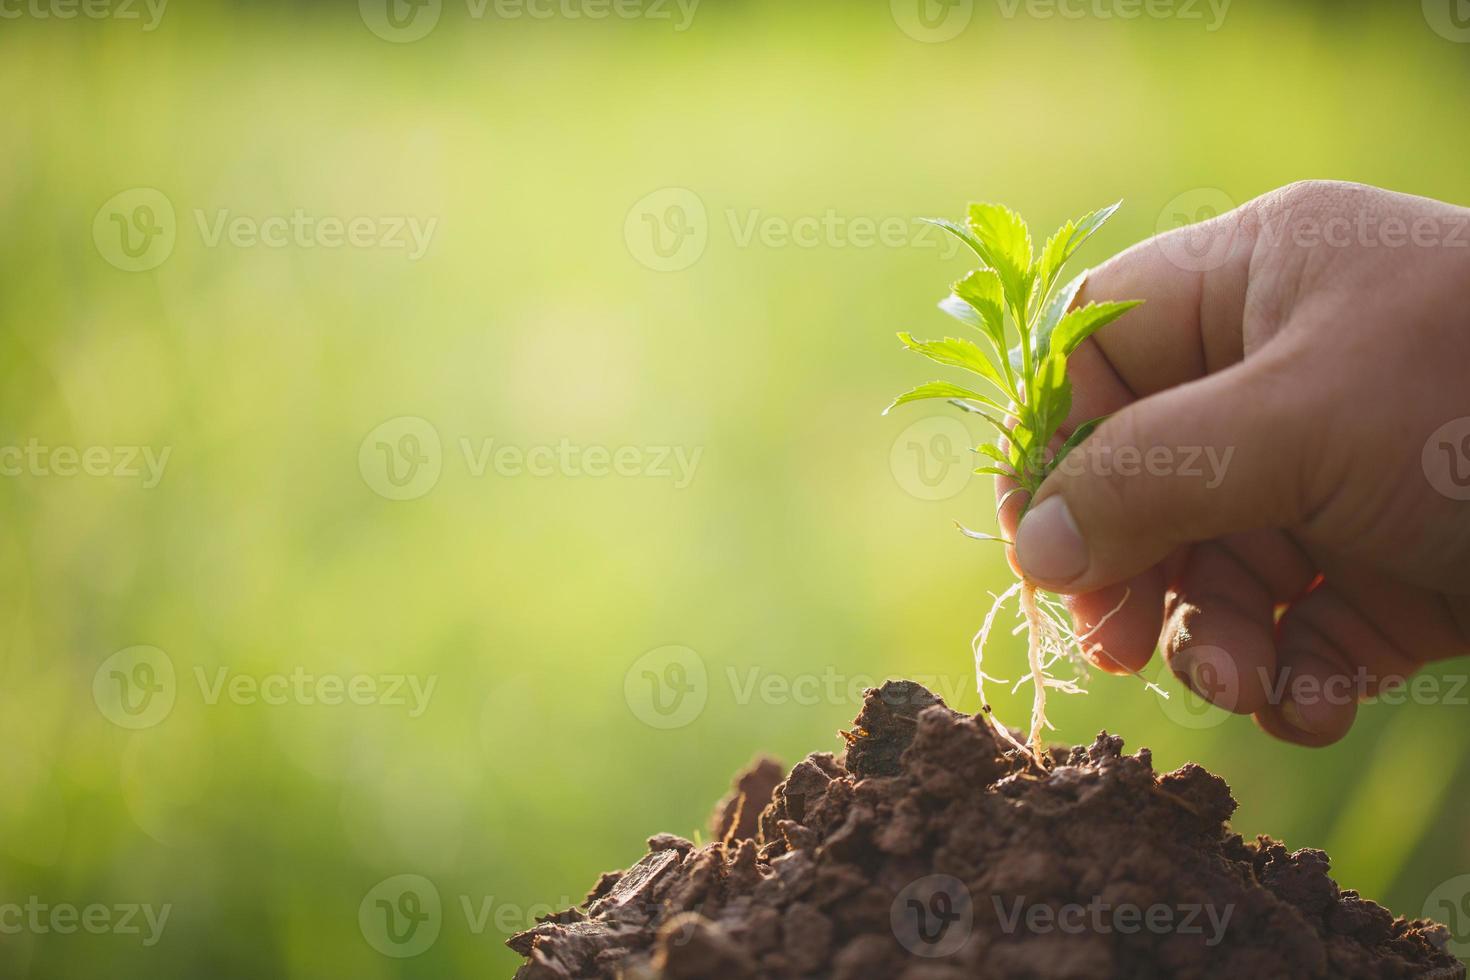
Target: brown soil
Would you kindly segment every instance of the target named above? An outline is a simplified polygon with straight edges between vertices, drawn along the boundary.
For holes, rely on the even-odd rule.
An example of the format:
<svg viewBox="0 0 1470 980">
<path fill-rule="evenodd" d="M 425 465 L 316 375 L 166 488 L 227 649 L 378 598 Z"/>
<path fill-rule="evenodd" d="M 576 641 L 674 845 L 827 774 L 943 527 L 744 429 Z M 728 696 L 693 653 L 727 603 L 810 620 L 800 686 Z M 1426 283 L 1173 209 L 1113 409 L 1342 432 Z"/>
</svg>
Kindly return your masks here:
<svg viewBox="0 0 1470 980">
<path fill-rule="evenodd" d="M 868 691 L 843 756 L 815 752 L 786 775 L 767 759 L 740 777 L 711 820 L 715 842 L 700 847 L 670 834 L 652 837 L 647 855 L 625 872 L 604 874 L 583 906 L 556 914 L 508 943 L 529 960 L 516 975 L 521 980 L 580 978 L 797 978 L 947 980 L 966 978 L 1355 978 L 1464 978 L 1464 966 L 1443 950 L 1449 932 L 1431 921 L 1402 919 L 1329 879 L 1327 855 L 1315 849 L 1290 852 L 1267 836 L 1247 843 L 1225 826 L 1236 805 L 1225 782 L 1194 764 L 1156 776 L 1148 750 L 1124 756 L 1121 739 L 1101 733 L 1091 746 L 1052 750 L 1047 771 L 1004 747 L 982 717 L 961 715 L 916 683 L 892 682 Z"/>
</svg>

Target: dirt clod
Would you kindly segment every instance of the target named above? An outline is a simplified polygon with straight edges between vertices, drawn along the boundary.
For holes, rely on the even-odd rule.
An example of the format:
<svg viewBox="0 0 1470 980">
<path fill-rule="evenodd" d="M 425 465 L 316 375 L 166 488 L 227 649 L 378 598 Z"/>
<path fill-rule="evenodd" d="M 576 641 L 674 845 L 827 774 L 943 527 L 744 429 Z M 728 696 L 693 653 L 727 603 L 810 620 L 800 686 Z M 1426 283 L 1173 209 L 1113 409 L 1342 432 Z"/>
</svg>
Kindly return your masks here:
<svg viewBox="0 0 1470 980">
<path fill-rule="evenodd" d="M 917 683 L 892 682 L 868 691 L 842 756 L 816 752 L 785 774 L 769 759 L 741 774 L 711 820 L 712 843 L 700 847 L 670 834 L 652 837 L 647 854 L 627 871 L 602 877 L 582 908 L 556 914 L 508 942 L 528 960 L 517 973 L 519 980 L 720 978 L 959 980 L 972 977 L 1041 978 L 1464 978 L 1464 967 L 1443 949 L 1449 933 L 1435 922 L 1400 918 L 1329 879 L 1327 854 L 1309 849 L 1292 852 L 1266 836 L 1246 842 L 1225 824 L 1236 807 L 1225 782 L 1194 764 L 1157 776 L 1147 750 L 1124 756 L 1121 739 L 1102 733 L 1090 746 L 1051 750 L 1047 770 L 1003 744 L 983 717 L 958 714 Z"/>
</svg>

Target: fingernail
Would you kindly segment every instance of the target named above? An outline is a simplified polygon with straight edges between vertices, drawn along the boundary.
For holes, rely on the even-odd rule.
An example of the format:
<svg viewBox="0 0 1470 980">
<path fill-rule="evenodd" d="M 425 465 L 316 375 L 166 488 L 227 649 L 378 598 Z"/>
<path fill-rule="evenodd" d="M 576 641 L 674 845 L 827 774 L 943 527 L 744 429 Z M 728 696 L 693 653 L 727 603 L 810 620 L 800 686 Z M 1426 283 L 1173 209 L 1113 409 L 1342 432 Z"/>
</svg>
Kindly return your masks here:
<svg viewBox="0 0 1470 980">
<path fill-rule="evenodd" d="M 1060 495 L 1054 495 L 1041 502 L 1024 517 L 1017 532 L 1016 554 L 1023 573 L 1027 578 L 1044 583 L 1065 584 L 1085 572 L 1089 564 L 1088 549 L 1066 502 Z"/>
<path fill-rule="evenodd" d="M 1282 715 L 1289 724 L 1302 732 L 1313 733 L 1314 729 L 1306 721 L 1301 707 L 1293 700 L 1289 698 L 1282 701 L 1280 710 Z"/>
</svg>

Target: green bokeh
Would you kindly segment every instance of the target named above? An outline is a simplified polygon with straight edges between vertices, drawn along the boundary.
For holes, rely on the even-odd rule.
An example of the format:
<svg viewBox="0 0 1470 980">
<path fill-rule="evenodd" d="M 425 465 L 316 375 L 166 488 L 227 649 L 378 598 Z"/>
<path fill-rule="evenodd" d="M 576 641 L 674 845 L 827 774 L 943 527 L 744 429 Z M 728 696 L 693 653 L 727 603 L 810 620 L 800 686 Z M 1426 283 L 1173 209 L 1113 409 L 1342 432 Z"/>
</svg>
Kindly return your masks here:
<svg viewBox="0 0 1470 980">
<path fill-rule="evenodd" d="M 0 445 L 168 448 L 163 479 L 25 474 L 0 480 L 0 902 L 171 906 L 163 937 L 22 932 L 0 937 L 0 974 L 41 977 L 426 977 L 507 975 L 517 961 L 500 943 L 538 911 L 581 897 L 600 871 L 632 861 L 652 831 L 695 833 L 734 770 L 762 750 L 789 761 L 828 748 L 857 707 L 839 688 L 890 675 L 930 675 L 973 711 L 968 639 L 1008 573 L 997 552 L 956 535 L 951 522 L 988 523 L 988 488 L 977 478 L 948 500 L 920 499 L 901 435 L 931 410 L 877 415 L 890 394 L 929 375 L 892 337 L 944 329 L 933 301 L 964 265 L 906 223 L 914 215 L 953 214 L 972 197 L 1006 201 L 1040 228 L 1122 197 L 1126 206 L 1081 257 L 1093 262 L 1221 198 L 1240 201 L 1304 176 L 1354 179 L 1464 203 L 1470 200 L 1470 49 L 1433 31 L 1417 5 L 1235 4 L 1215 31 L 1205 20 L 1037 17 L 985 2 L 955 40 L 924 44 L 901 31 L 887 4 L 705 3 L 692 20 L 471 17 L 454 2 L 421 41 L 392 44 L 369 31 L 357 8 L 179 3 L 149 32 L 138 21 L 0 20 L 0 80 L 8 93 L 0 194 Z M 1438 882 L 1470 870 L 1464 703 L 1369 708 L 1343 743 L 1316 753 L 1272 743 L 1239 717 L 1201 728 L 1178 724 L 1136 680 L 1102 677 L 1054 711 L 1059 739 L 1082 740 L 1106 726 L 1169 768 L 1195 759 L 1229 779 L 1241 800 L 1236 829 L 1332 850 L 1339 880 L 1414 916 Z M 220 216 L 257 220 L 298 211 L 313 218 L 435 221 L 427 250 L 211 244 Z M 258 682 L 283 674 L 433 678 L 428 708 L 210 698 L 220 672 Z M 443 904 L 438 940 L 412 959 L 381 956 L 358 926 L 359 905 L 378 882 L 405 873 L 432 880 Z M 174 252 L 155 270 L 124 272 L 93 241 L 93 219 L 114 194 L 139 186 L 159 191 L 176 212 Z M 677 730 L 646 725 L 625 697 L 625 676 L 644 653 L 672 644 L 692 649 L 707 671 L 704 709 Z M 172 712 L 139 731 L 119 727 L 98 707 L 93 680 L 106 659 L 138 644 L 162 649 L 175 671 Z M 423 419 L 441 439 L 439 482 L 413 501 L 380 496 L 358 459 L 368 433 L 403 415 Z M 664 446 L 699 454 L 693 477 L 499 474 L 493 451 L 563 444 L 636 450 L 646 470 Z M 660 272 L 637 201 L 671 187 L 702 205 L 707 246 L 688 269 Z M 867 244 L 850 222 L 897 220 L 899 243 Z M 1019 642 L 1001 636 L 990 652 L 993 673 L 1013 676 Z M 817 242 L 780 244 L 760 229 L 809 229 Z M 1002 718 L 1024 719 L 1025 693 L 994 699 Z M 492 469 L 471 472 L 488 444 Z"/>
</svg>

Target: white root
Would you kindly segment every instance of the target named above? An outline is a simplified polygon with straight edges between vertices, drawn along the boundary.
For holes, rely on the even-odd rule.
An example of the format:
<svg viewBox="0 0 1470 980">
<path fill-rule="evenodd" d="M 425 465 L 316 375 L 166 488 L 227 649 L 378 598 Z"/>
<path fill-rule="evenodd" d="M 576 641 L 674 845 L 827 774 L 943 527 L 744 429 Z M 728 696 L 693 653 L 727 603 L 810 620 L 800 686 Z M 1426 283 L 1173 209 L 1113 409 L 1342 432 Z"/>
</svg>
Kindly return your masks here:
<svg viewBox="0 0 1470 980">
<path fill-rule="evenodd" d="M 977 689 L 982 705 L 987 709 L 985 713 L 996 732 L 1015 748 L 1024 753 L 1027 748 L 1016 739 L 1007 727 L 989 713 L 988 704 L 984 691 L 984 685 L 987 680 L 997 683 L 1007 683 L 1006 681 L 988 677 L 983 670 L 983 653 L 997 615 L 1004 604 L 1023 588 L 1023 583 L 1017 582 L 999 596 L 995 596 L 991 607 L 972 641 L 972 648 L 974 656 Z"/>
<path fill-rule="evenodd" d="M 996 597 L 972 643 L 975 663 L 977 690 L 996 731 L 1012 746 L 1031 755 L 1039 765 L 1045 765 L 1041 738 L 1045 730 L 1055 730 L 1046 714 L 1047 690 L 1056 690 L 1066 694 L 1086 694 L 1079 681 L 1085 676 L 1089 656 L 1101 653 L 1101 645 L 1088 641 L 1123 608 L 1132 593 L 1126 590 L 1119 603 L 1082 634 L 1076 633 L 1070 624 L 1070 614 L 1058 599 L 1023 581 L 1015 584 Z M 1000 609 L 1013 596 L 1019 596 L 1018 609 L 1021 621 L 1011 634 L 1027 633 L 1028 672 L 1015 682 L 1013 693 L 1029 680 L 1034 688 L 1028 741 L 1024 745 L 1002 724 L 989 713 L 984 691 L 984 682 L 1009 683 L 989 676 L 983 671 L 983 653 Z M 1049 673 L 1055 665 L 1064 660 L 1073 663 L 1078 675 L 1076 679 L 1058 678 Z M 1168 697 L 1155 683 L 1145 681 L 1147 689 Z"/>
<path fill-rule="evenodd" d="M 1050 637 L 1047 632 L 1050 623 L 1042 617 L 1036 602 L 1036 587 L 1026 582 L 1020 592 L 1020 604 L 1029 627 L 1028 644 L 1028 663 L 1034 688 L 1030 732 L 1027 741 L 1032 754 L 1039 764 L 1043 764 L 1042 747 L 1042 730 L 1048 723 L 1045 712 L 1046 704 L 1046 676 L 1043 664 L 1043 651 Z"/>
</svg>

